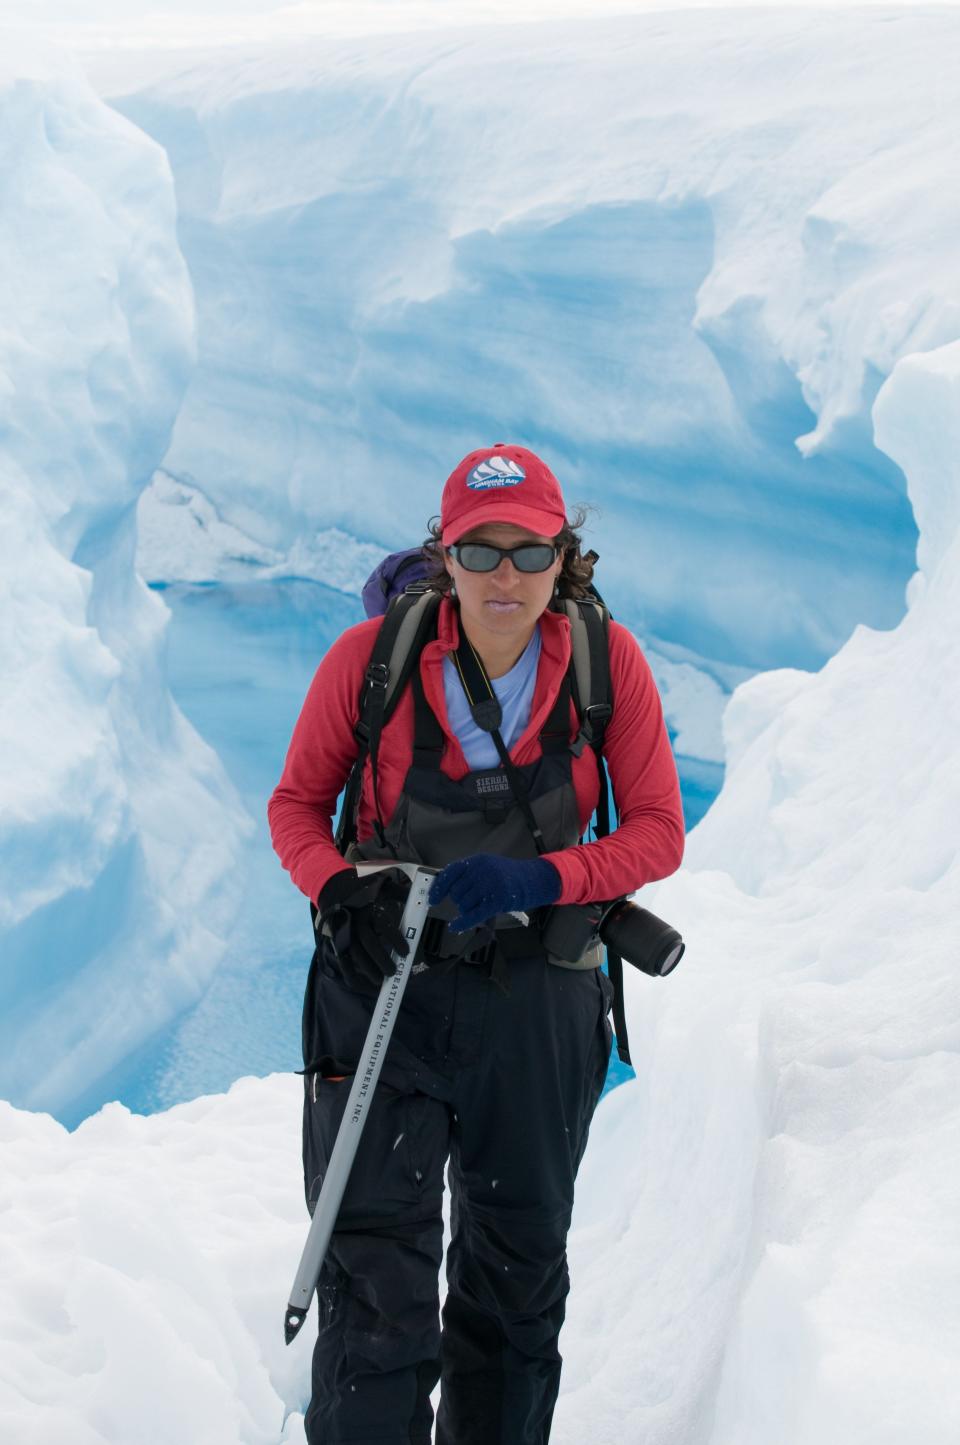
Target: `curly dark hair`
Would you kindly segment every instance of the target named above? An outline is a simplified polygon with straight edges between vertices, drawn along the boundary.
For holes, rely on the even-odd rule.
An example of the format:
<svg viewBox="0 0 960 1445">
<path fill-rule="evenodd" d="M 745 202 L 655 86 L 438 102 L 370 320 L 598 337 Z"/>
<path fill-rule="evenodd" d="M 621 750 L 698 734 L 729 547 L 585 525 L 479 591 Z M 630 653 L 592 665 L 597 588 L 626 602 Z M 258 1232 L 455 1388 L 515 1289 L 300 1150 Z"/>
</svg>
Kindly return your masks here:
<svg viewBox="0 0 960 1445">
<path fill-rule="evenodd" d="M 567 518 L 555 541 L 563 550 L 563 561 L 558 580 L 558 589 L 560 597 L 581 598 L 587 596 L 598 554 L 592 551 L 582 552 L 582 539 L 579 532 L 586 520 L 588 513 L 586 508 L 578 508 L 572 517 Z M 449 596 L 452 580 L 444 565 L 441 523 L 435 516 L 428 524 L 429 536 L 423 544 L 423 555 L 432 568 L 426 580 L 429 586 L 443 595 Z"/>
</svg>

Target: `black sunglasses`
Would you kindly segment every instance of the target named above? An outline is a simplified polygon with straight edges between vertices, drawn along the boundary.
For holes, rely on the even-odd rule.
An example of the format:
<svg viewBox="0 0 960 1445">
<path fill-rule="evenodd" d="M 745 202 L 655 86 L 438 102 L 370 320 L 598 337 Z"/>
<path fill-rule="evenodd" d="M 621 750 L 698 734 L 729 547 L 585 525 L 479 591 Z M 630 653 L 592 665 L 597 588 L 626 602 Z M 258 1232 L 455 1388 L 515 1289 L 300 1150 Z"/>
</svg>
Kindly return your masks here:
<svg viewBox="0 0 960 1445">
<path fill-rule="evenodd" d="M 457 562 L 467 571 L 481 573 L 495 570 L 503 558 L 509 558 L 517 570 L 523 573 L 542 573 L 549 569 L 555 560 L 559 549 L 556 544 L 544 543 L 521 544 L 512 548 L 500 548 L 488 543 L 476 542 L 465 542 L 450 546 L 448 550 Z"/>
</svg>

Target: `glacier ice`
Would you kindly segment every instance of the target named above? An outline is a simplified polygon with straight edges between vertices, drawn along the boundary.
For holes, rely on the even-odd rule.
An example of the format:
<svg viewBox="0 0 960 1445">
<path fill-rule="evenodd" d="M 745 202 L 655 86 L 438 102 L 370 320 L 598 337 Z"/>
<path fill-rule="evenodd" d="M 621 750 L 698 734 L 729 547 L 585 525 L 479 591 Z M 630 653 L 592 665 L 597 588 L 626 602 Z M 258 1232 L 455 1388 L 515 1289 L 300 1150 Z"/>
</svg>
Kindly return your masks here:
<svg viewBox="0 0 960 1445">
<path fill-rule="evenodd" d="M 800 610 L 850 550 L 889 543 L 897 509 L 866 511 L 862 497 L 904 479 L 920 534 L 906 611 L 887 632 L 851 583 L 850 607 L 804 622 L 817 650 L 845 641 L 816 673 L 782 666 L 737 688 L 723 723 L 728 772 L 721 798 L 691 838 L 685 867 L 643 899 L 683 929 L 689 952 L 668 983 L 627 980 L 636 1077 L 599 1108 L 577 1189 L 563 1386 L 552 1433 L 557 1445 L 690 1442 L 707 1445 L 953 1444 L 960 1434 L 954 1342 L 960 1330 L 958 995 L 960 611 L 960 375 L 950 176 L 960 29 L 954 12 L 883 10 L 864 18 L 826 11 L 647 17 L 649 115 L 605 168 L 583 163 L 606 96 L 619 103 L 609 52 L 636 44 L 637 18 L 541 34 L 559 77 L 543 99 L 578 184 L 602 190 L 624 165 L 711 209 L 719 247 L 698 311 L 724 378 L 754 427 L 788 413 L 766 407 L 764 387 L 800 377 L 791 405 L 810 458 L 846 455 L 845 493 L 827 467 L 810 499 L 791 481 L 779 515 L 754 476 L 745 494 L 789 563 L 792 514 L 803 528 L 849 502 L 818 574 L 799 564 L 783 576 Z M 11 1438 L 125 1442 L 146 1418 L 159 1438 L 229 1445 L 300 1440 L 309 1381 L 309 1331 L 285 1354 L 279 1317 L 305 1228 L 298 1152 L 299 1080 L 276 1074 L 144 1119 L 110 1104 L 70 1133 L 47 1115 L 0 1103 L 5 1223 L 0 1252 L 14 1307 L 0 1322 L 0 1423 Z M 200 801 L 193 843 L 216 906 L 224 851 L 243 822 L 213 760 L 175 717 L 161 686 L 162 611 L 130 580 L 135 496 L 158 465 L 188 367 L 182 271 L 155 195 L 133 233 L 154 242 L 168 285 L 147 346 L 107 347 L 122 404 L 77 427 L 53 402 L 71 391 L 69 348 L 37 348 L 15 327 L 2 416 L 16 441 L 4 467 L 4 624 L 19 711 L 3 696 L 4 820 L 53 819 L 39 850 L 65 880 L 74 866 L 94 881 L 34 915 L 71 948 L 97 934 L 80 896 L 132 890 L 122 838 L 151 859 L 149 831 L 132 827 L 141 784 L 116 762 L 126 748 L 168 758 L 186 807 Z M 236 497 L 201 422 L 213 383 L 202 380 L 186 404 L 195 421 L 173 441 L 194 462 L 217 517 L 283 561 L 297 538 L 282 513 L 264 525 L 264 487 Z M 157 152 L 103 114 L 78 87 L 60 118 L 85 115 L 88 162 L 110 153 L 170 196 Z M 196 137 L 198 76 L 188 68 L 141 103 Z M 452 131 L 422 143 L 423 176 L 456 190 L 466 135 Z M 60 319 L 86 304 L 58 275 L 56 327 L 25 286 L 4 311 L 61 340 Z M 430 125 L 446 62 L 439 57 L 386 125 Z M 124 446 L 125 367 L 156 436 L 134 466 Z M 3 846 L 5 908 L 37 886 L 26 826 L 23 852 Z M 500 249 L 466 213 L 461 231 L 478 276 Z M 67 172 L 57 201 L 76 201 L 76 230 L 107 223 Z M 481 157 L 508 138 L 507 115 L 490 114 L 469 137 Z M 248 138 L 255 146 L 265 60 L 247 70 Z M 594 112 L 578 138 L 562 82 L 573 75 Z M 209 56 L 203 72 L 214 119 L 228 106 Z M 367 405 L 380 399 L 376 365 L 353 372 Z M 477 202 L 507 194 L 512 178 L 505 160 Z M 296 54 L 275 75 L 274 97 L 304 74 Z M 67 752 L 50 782 L 41 750 L 51 737 Z M 742 340 L 777 344 L 737 372 Z M 132 608 L 131 647 L 120 645 L 118 597 Z M 309 517 L 311 529 L 349 524 L 337 508 Z M 242 413 L 244 384 L 225 398 L 221 421 Z M 229 532 L 198 567 L 231 560 Z M 752 654 L 786 622 L 759 620 Z M 538 121 L 545 187 L 558 179 Z M 675 651 L 677 689 L 697 686 Z M 130 716 L 142 683 L 151 715 Z M 37 141 L 43 167 L 67 161 Z M 110 333 L 108 296 L 94 334 Z M 75 82 L 31 79 L 45 93 Z M 107 257 L 127 254 L 122 227 Z M 146 984 L 165 1007 L 164 977 Z M 407 64 L 421 40 L 393 50 Z M 374 119 L 382 88 L 364 92 Z M 710 536 L 706 490 L 699 539 Z M 425 252 L 423 287 L 438 254 Z"/>
<path fill-rule="evenodd" d="M 916 536 L 900 469 L 871 443 L 869 405 L 898 356 L 950 340 L 958 318 L 952 247 L 958 221 L 956 188 L 924 180 L 947 172 L 950 135 L 926 127 L 933 91 L 949 106 L 955 40 L 948 13 L 837 12 L 828 46 L 803 8 L 786 15 L 751 11 L 752 46 L 744 47 L 737 17 L 723 11 L 554 22 L 549 46 L 537 26 L 414 33 L 269 42 L 254 50 L 145 53 L 134 67 L 94 54 L 90 69 L 105 96 L 167 147 L 178 191 L 180 239 L 197 289 L 200 355 L 164 464 L 175 478 L 195 482 L 225 521 L 285 557 L 301 537 L 330 527 L 391 549 L 418 539 L 452 463 L 483 439 L 520 439 L 547 452 L 571 498 L 600 506 L 591 531 L 614 612 L 644 637 L 678 640 L 702 656 L 750 667 L 822 665 L 860 621 L 888 628 L 900 617 Z M 472 77 L 492 73 L 509 45 L 510 105 L 494 104 Z"/>
<path fill-rule="evenodd" d="M 5 52 L 0 79 L 0 118 L 5 226 L 2 243 L 3 329 L 0 335 L 0 481 L 4 526 L 0 529 L 1 663 L 5 681 L 0 716 L 0 937 L 0 1093 L 19 1105 L 82 1118 L 86 1094 L 159 1025 L 198 996 L 218 960 L 238 884 L 230 872 L 249 822 L 218 760 L 173 705 L 164 675 L 166 608 L 135 573 L 135 503 L 166 448 L 195 356 L 191 286 L 176 241 L 173 189 L 163 151 L 96 97 L 78 68 L 25 45 Z"/>
<path fill-rule="evenodd" d="M 960 912 L 960 633 L 960 342 L 899 360 L 873 406 L 876 441 L 903 468 L 921 531 L 918 578 L 906 616 L 891 633 L 861 627 L 818 674 L 781 670 L 754 677 L 735 691 L 724 720 L 729 764 L 721 796 L 689 839 L 682 872 L 651 889 L 652 906 L 684 932 L 688 952 L 669 989 L 651 991 L 628 979 L 636 1078 L 604 1103 L 581 1177 L 573 1258 L 573 1320 L 617 1319 L 616 1331 L 593 1330 L 556 1418 L 562 1438 L 649 1439 L 703 1438 L 713 1445 L 836 1445 L 854 1439 L 951 1441 L 960 1426 L 951 1341 L 960 1323 L 956 1221 L 960 1192 L 960 980 L 956 922 Z M 612 1176 L 623 1198 L 610 1204 Z"/>
<path fill-rule="evenodd" d="M 144 580 L 162 585 L 174 582 L 200 583 L 262 581 L 293 578 L 308 579 L 358 597 L 368 576 L 383 559 L 383 547 L 357 539 L 335 528 L 320 529 L 309 537 L 296 537 L 288 553 L 270 548 L 225 520 L 200 488 L 171 475 L 160 468 L 138 501 L 137 548 L 137 570 Z"/>
</svg>

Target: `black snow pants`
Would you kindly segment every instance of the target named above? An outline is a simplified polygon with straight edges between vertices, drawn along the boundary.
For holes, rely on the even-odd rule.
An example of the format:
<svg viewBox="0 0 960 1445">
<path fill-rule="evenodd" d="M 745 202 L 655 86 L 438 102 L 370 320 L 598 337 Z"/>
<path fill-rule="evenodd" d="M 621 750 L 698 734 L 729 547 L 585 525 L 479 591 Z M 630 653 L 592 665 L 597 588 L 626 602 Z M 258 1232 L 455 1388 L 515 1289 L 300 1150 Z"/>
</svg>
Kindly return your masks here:
<svg viewBox="0 0 960 1445">
<path fill-rule="evenodd" d="M 435 1445 L 546 1445 L 562 1370 L 558 1342 L 569 1285 L 565 1248 L 577 1172 L 609 1059 L 611 984 L 600 970 L 565 970 L 542 960 L 509 963 L 509 997 L 496 988 L 486 969 L 463 961 L 444 974 L 435 969 L 410 977 L 318 1287 L 319 1333 L 313 1356 L 312 1397 L 305 1421 L 308 1445 L 430 1445 L 434 1415 L 429 1394 L 442 1381 Z M 324 946 L 311 964 L 304 1004 L 304 1170 L 308 1207 L 313 1212 L 376 996 L 347 988 Z M 452 1235 L 447 1257 L 447 1293 L 440 1325 L 439 1278 L 443 1252 L 442 1198 L 448 1160 Z"/>
</svg>

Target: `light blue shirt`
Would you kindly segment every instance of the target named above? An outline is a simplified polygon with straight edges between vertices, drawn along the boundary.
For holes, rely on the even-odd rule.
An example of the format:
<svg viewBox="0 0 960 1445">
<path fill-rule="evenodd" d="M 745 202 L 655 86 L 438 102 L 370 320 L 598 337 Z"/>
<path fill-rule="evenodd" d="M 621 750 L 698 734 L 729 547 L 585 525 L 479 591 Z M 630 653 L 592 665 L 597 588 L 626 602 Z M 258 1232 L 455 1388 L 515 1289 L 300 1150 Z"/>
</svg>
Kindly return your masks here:
<svg viewBox="0 0 960 1445">
<path fill-rule="evenodd" d="M 507 673 L 491 682 L 502 709 L 503 717 L 500 732 L 509 751 L 529 722 L 541 646 L 540 629 L 537 625 L 529 642 L 518 660 Z M 479 728 L 475 722 L 454 661 L 449 656 L 444 659 L 444 681 L 446 708 L 451 727 L 460 742 L 471 771 L 500 766 L 500 759 L 491 735 Z"/>
</svg>

